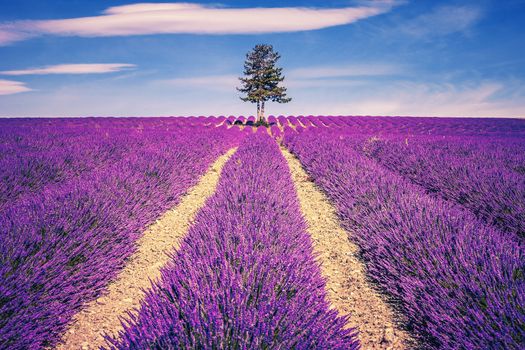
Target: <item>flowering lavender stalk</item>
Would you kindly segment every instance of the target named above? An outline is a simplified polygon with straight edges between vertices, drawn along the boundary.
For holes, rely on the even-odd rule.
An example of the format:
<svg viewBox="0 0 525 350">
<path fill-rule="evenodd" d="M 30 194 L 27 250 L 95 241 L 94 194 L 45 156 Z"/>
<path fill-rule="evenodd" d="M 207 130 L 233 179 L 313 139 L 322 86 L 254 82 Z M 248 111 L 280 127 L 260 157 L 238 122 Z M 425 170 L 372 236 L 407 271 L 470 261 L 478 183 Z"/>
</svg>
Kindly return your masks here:
<svg viewBox="0 0 525 350">
<path fill-rule="evenodd" d="M 357 349 L 358 343 L 352 330 L 344 329 L 345 319 L 329 308 L 324 289 L 325 284 L 312 254 L 312 246 L 299 207 L 287 165 L 276 144 L 267 134 L 265 129 L 259 128 L 257 134 L 247 137 L 237 152 L 224 167 L 217 190 L 198 214 L 194 224 L 170 263 L 162 272 L 162 278 L 148 293 L 137 316 L 132 316 L 118 339 L 110 339 L 111 348 L 124 349 L 330 349 Z"/>
</svg>

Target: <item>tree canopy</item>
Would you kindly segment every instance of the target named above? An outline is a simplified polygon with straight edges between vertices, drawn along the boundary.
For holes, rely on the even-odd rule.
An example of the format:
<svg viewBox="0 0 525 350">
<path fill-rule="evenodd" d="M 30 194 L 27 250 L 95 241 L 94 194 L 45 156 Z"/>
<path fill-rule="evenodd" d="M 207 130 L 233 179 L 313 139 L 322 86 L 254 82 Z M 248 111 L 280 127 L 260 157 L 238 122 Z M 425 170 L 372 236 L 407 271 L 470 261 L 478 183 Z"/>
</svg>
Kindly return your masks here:
<svg viewBox="0 0 525 350">
<path fill-rule="evenodd" d="M 269 101 L 281 103 L 287 103 L 291 101 L 291 98 L 287 97 L 286 93 L 287 89 L 279 84 L 286 78 L 282 74 L 282 68 L 275 66 L 280 57 L 279 53 L 274 50 L 272 45 L 262 44 L 257 44 L 251 51 L 246 54 L 246 59 L 244 65 L 244 77 L 239 78 L 243 86 L 236 89 L 245 95 L 239 98 L 244 101 L 257 104 L 257 117 L 258 121 L 264 120 L 264 112 L 265 102 Z"/>
</svg>

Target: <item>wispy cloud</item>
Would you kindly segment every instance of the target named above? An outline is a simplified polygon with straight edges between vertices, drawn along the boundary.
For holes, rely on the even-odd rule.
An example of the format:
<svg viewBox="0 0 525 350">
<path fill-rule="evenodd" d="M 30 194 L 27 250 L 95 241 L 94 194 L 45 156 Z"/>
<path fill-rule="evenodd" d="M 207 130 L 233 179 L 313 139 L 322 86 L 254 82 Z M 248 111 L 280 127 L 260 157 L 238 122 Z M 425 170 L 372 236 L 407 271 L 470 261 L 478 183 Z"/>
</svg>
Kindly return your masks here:
<svg viewBox="0 0 525 350">
<path fill-rule="evenodd" d="M 288 87 L 298 88 L 335 87 L 361 85 L 366 81 L 366 78 L 384 76 L 398 74 L 403 72 L 403 68 L 399 66 L 384 64 L 356 64 L 340 66 L 336 65 L 330 66 L 324 66 L 304 67 L 290 70 L 286 75 L 284 85 Z M 226 74 L 224 75 L 214 75 L 176 78 L 158 80 L 154 83 L 167 84 L 174 87 L 185 88 L 196 88 L 208 90 L 235 91 L 235 87 L 240 85 L 238 76 L 233 74 Z"/>
<path fill-rule="evenodd" d="M 96 74 L 116 72 L 127 69 L 134 68 L 135 64 L 115 63 L 110 64 L 64 64 L 47 66 L 38 68 L 34 68 L 19 70 L 0 71 L 0 74 L 5 75 L 17 76 L 20 75 L 34 75 L 57 74 Z"/>
<path fill-rule="evenodd" d="M 313 30 L 347 24 L 390 11 L 399 2 L 386 0 L 368 3 L 360 6 L 333 9 L 300 7 L 264 8 L 228 8 L 189 3 L 141 3 L 107 8 L 100 16 L 52 20 L 27 20 L 0 24 L 0 43 L 5 45 L 22 39 L 43 35 L 92 37 L 182 33 L 201 34 L 254 34 Z"/>
<path fill-rule="evenodd" d="M 464 84 L 395 82 L 391 84 L 374 84 L 356 89 L 351 88 L 338 90 L 306 89 L 296 91 L 292 96 L 294 100 L 288 104 L 272 103 L 268 105 L 268 114 L 280 114 L 301 115 L 315 114 L 328 115 L 388 115 L 524 117 L 525 103 L 523 90 L 513 93 L 524 85 L 518 81 L 511 85 L 508 81 L 477 81 Z M 217 80 L 207 77 L 185 80 L 176 80 L 171 83 L 185 88 L 176 91 L 161 84 L 150 84 L 127 86 L 125 90 L 115 94 L 112 86 L 90 82 L 83 82 L 63 86 L 55 90 L 40 91 L 26 96 L 22 94 L 5 97 L 12 102 L 1 104 L 0 115 L 21 116 L 33 115 L 38 116 L 46 115 L 61 116 L 112 115 L 116 116 L 209 115 L 250 114 L 254 113 L 254 105 L 242 102 L 230 85 L 227 91 L 211 91 L 198 87 L 213 82 L 218 83 L 229 76 L 215 76 Z"/>
<path fill-rule="evenodd" d="M 421 15 L 412 20 L 405 22 L 401 27 L 402 31 L 412 36 L 421 38 L 426 37 L 433 37 L 447 35 L 455 33 L 466 33 L 483 17 L 483 12 L 481 8 L 476 6 L 442 6 L 436 8 L 429 13 Z"/>
<path fill-rule="evenodd" d="M 393 84 L 392 88 L 386 89 L 375 96 L 371 96 L 355 102 L 354 108 L 357 113 L 378 113 L 390 115 L 450 116 L 505 116 L 516 116 L 516 109 L 508 99 L 497 100 L 491 97 L 504 89 L 504 85 L 497 82 L 481 82 L 475 85 L 462 85 L 427 83 L 405 83 Z"/>
<path fill-rule="evenodd" d="M 231 91 L 235 91 L 235 86 L 240 85 L 239 78 L 235 75 L 209 75 L 211 76 L 206 76 L 188 77 L 158 80 L 154 83 L 166 84 L 175 87 L 187 89 L 188 88 L 194 88 L 210 90 Z"/>
<path fill-rule="evenodd" d="M 315 88 L 336 89 L 347 87 L 357 87 L 371 82 L 376 79 L 389 76 L 393 76 L 406 73 L 404 67 L 398 65 L 379 63 L 370 63 L 368 64 L 337 65 L 304 67 L 290 70 L 286 75 L 285 85 L 293 89 Z"/>
<path fill-rule="evenodd" d="M 302 109 L 289 110 L 285 112 L 294 113 L 345 115 L 387 115 L 434 116 L 448 117 L 452 116 L 467 117 L 524 117 L 525 103 L 522 96 L 498 96 L 508 88 L 502 82 L 486 81 L 473 84 L 423 83 L 400 82 L 391 84 L 386 87 L 372 86 L 372 88 L 349 94 L 343 101 L 338 97 L 333 99 L 329 96 L 324 96 L 322 102 L 308 96 L 302 101 L 297 101 Z"/>
<path fill-rule="evenodd" d="M 29 88 L 22 82 L 7 80 L 0 79 L 0 95 L 8 95 L 29 91 L 33 90 Z"/>
<path fill-rule="evenodd" d="M 0 45 L 6 45 L 10 44 L 14 42 L 23 40 L 32 35 L 23 31 L 21 23 L 15 25 L 11 23 L 0 23 Z"/>
<path fill-rule="evenodd" d="M 331 78 L 381 76 L 399 74 L 402 70 L 402 68 L 398 66 L 386 64 L 352 64 L 354 65 L 334 66 L 319 66 L 299 68 L 290 71 L 287 75 L 288 77 L 296 79 L 308 79 Z"/>
</svg>

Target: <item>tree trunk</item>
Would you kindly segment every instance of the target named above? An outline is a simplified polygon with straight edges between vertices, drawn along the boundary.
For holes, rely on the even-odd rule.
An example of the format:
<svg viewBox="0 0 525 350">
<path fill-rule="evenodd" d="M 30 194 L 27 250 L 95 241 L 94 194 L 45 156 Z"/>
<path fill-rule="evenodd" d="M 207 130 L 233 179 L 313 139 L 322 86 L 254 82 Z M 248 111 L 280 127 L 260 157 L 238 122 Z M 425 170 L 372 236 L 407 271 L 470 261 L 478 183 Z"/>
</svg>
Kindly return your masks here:
<svg viewBox="0 0 525 350">
<path fill-rule="evenodd" d="M 261 103 L 260 119 L 260 121 L 264 121 L 265 120 L 264 111 L 265 102 L 263 100 Z"/>
<path fill-rule="evenodd" d="M 259 120 L 260 116 L 260 101 L 257 101 L 257 121 Z"/>
</svg>

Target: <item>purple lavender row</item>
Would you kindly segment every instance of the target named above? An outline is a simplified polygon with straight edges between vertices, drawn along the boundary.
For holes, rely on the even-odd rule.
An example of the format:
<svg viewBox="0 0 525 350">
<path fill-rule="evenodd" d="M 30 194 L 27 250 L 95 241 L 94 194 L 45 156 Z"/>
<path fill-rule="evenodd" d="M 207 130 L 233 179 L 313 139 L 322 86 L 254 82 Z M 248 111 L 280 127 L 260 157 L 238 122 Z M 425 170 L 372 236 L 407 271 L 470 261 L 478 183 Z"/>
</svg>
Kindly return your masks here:
<svg viewBox="0 0 525 350">
<path fill-rule="evenodd" d="M 135 146 L 134 153 L 105 169 L 93 171 L 89 177 L 79 177 L 63 184 L 50 187 L 32 197 L 27 197 L 0 213 L 0 324 L 0 348 L 39 348 L 54 345 L 73 315 L 86 302 L 98 297 L 108 283 L 124 265 L 126 259 L 135 249 L 134 243 L 146 226 L 154 220 L 163 212 L 177 203 L 182 194 L 192 185 L 218 155 L 233 145 L 240 136 L 217 128 L 207 129 L 200 127 L 195 134 L 178 135 L 171 132 L 160 131 L 143 134 L 147 138 L 154 137 L 155 142 Z"/>
<path fill-rule="evenodd" d="M 381 141 L 379 144 L 386 142 L 399 142 L 403 148 L 409 150 L 410 153 L 415 153 L 412 149 L 421 149 L 426 148 L 428 153 L 436 153 L 441 158 L 448 156 L 460 159 L 470 163 L 475 163 L 481 168 L 491 168 L 491 171 L 497 171 L 498 169 L 509 170 L 513 173 L 521 175 L 525 175 L 525 137 L 515 137 L 465 136 L 460 137 L 456 136 L 449 137 L 443 136 L 413 136 L 387 135 L 386 136 L 376 137 L 374 141 Z"/>
<path fill-rule="evenodd" d="M 12 202 L 21 195 L 40 191 L 44 186 L 64 181 L 70 178 L 117 161 L 123 157 L 138 143 L 149 142 L 154 142 L 154 139 L 146 137 L 142 132 L 151 132 L 152 127 L 159 122 L 152 117 L 152 120 L 130 119 L 117 120 L 105 119 L 99 120 L 59 119 L 31 121 L 24 119 L 0 119 L 0 208 Z M 162 121 L 164 127 L 170 127 L 176 120 L 168 120 Z M 191 119 L 187 119 L 182 125 L 190 123 Z M 174 132 L 181 132 L 182 128 L 178 127 Z M 176 122 L 177 127 L 182 123 Z"/>
<path fill-rule="evenodd" d="M 469 209 L 480 219 L 503 230 L 525 238 L 525 176 L 507 167 L 504 159 L 510 159 L 513 153 L 524 147 L 525 141 L 507 140 L 508 147 L 500 147 L 499 152 L 495 150 L 494 144 L 485 146 L 484 143 L 490 144 L 490 139 L 481 139 L 476 143 L 467 145 L 465 141 L 456 140 L 447 142 L 417 138 L 403 140 L 374 138 L 366 141 L 362 147 L 365 154 L 391 170 L 399 173 L 432 193 L 436 193 Z M 484 152 L 487 147 L 493 149 Z M 516 170 L 522 169 L 516 166 Z"/>
<path fill-rule="evenodd" d="M 278 125 L 272 125 L 270 128 L 271 133 L 274 138 L 277 139 L 281 138 L 282 137 L 282 133 Z"/>
<path fill-rule="evenodd" d="M 257 133 L 247 137 L 231 160 L 224 167 L 216 193 L 207 201 L 170 264 L 162 272 L 162 278 L 148 293 L 138 315 L 131 318 L 118 339 L 110 339 L 111 348 L 120 349 L 340 349 L 357 349 L 357 340 L 352 330 L 344 329 L 345 319 L 329 308 L 324 289 L 325 284 L 312 254 L 312 245 L 301 214 L 287 165 L 277 145 L 261 127 Z"/>
<path fill-rule="evenodd" d="M 504 230 L 514 233 L 521 237 L 525 237 L 525 178 L 521 175 L 525 174 L 525 137 L 475 137 L 463 138 L 411 137 L 400 136 L 400 130 L 389 130 L 395 134 L 380 138 L 376 137 L 369 139 L 364 146 L 356 140 L 356 147 L 365 149 L 367 154 L 389 168 L 402 174 L 431 192 L 437 192 L 446 199 L 455 201 L 473 211 L 477 217 Z M 402 119 L 375 118 L 369 124 L 400 126 L 411 123 Z M 363 118 L 354 118 L 320 117 L 340 125 L 343 120 L 349 125 L 362 123 Z M 360 134 L 375 131 L 383 134 L 385 130 L 360 128 L 345 129 L 360 136 L 356 139 L 363 139 Z M 437 119 L 422 119 L 414 125 L 448 125 Z M 493 120 L 495 131 L 502 130 L 505 125 L 498 120 Z M 453 121 L 448 124 L 449 128 L 461 122 L 470 125 L 467 121 Z M 520 121 L 505 121 L 512 124 Z"/>
<path fill-rule="evenodd" d="M 285 117 L 280 115 L 279 120 L 282 126 L 287 125 L 287 120 L 294 117 L 307 127 L 311 124 L 315 127 L 344 128 L 350 133 L 363 134 L 392 134 L 412 136 L 413 135 L 447 135 L 478 136 L 480 135 L 497 137 L 502 136 L 506 137 L 511 136 L 521 137 L 525 136 L 525 121 L 518 119 L 490 118 L 444 118 L 410 117 L 333 116 L 300 116 L 295 117 L 291 116 Z"/>
<path fill-rule="evenodd" d="M 411 146 L 412 142 L 418 145 L 424 144 L 429 148 L 429 152 L 435 152 L 440 154 L 448 154 L 466 161 L 470 162 L 474 161 L 486 168 L 489 167 L 495 170 L 500 169 L 507 169 L 517 174 L 525 175 L 525 137 L 505 137 L 475 136 L 467 137 L 463 136 L 459 137 L 442 137 L 417 136 L 401 138 L 405 145 Z M 395 136 L 394 140 L 400 138 Z"/>
<path fill-rule="evenodd" d="M 413 148 L 426 149 L 426 153 L 439 153 L 441 158 L 445 155 L 463 160 L 470 163 L 474 162 L 479 168 L 505 169 L 520 175 L 525 175 L 525 134 L 523 137 L 505 136 L 486 136 L 482 135 L 472 136 L 457 136 L 407 135 L 396 133 L 353 133 L 354 130 L 345 129 L 344 132 L 341 130 L 333 130 L 337 133 L 343 133 L 349 136 L 357 138 L 362 141 L 373 141 L 374 144 L 379 145 L 391 142 L 398 142 L 402 152 L 406 153 L 405 149 L 409 150 Z M 330 129 L 325 129 L 326 133 Z"/>
<path fill-rule="evenodd" d="M 95 133 L 85 132 L 82 137 L 61 137 L 57 146 L 57 139 L 49 136 L 45 138 L 47 142 L 41 142 L 28 150 L 20 149 L 14 156 L 6 157 L 0 160 L 0 207 L 8 205 L 22 195 L 37 192 L 47 185 L 62 182 L 68 179 L 119 160 L 130 150 L 131 146 L 145 138 L 133 135 L 105 137 Z M 24 136 L 31 137 L 34 135 L 29 134 Z"/>
<path fill-rule="evenodd" d="M 489 118 L 439 118 L 417 117 L 381 117 L 359 116 L 309 116 L 307 119 L 319 121 L 330 127 L 349 127 L 351 132 L 360 133 L 378 133 L 404 135 L 465 135 L 477 136 L 481 135 L 490 136 L 517 136 L 521 137 L 525 136 L 525 120 L 521 119 Z"/>
<path fill-rule="evenodd" d="M 461 207 L 425 193 L 422 189 L 353 150 L 352 145 L 342 139 L 329 135 L 308 131 L 301 134 L 289 133 L 286 137 L 286 144 L 300 160 L 316 183 L 324 190 L 336 205 L 342 223 L 359 246 L 370 277 L 395 303 L 404 316 L 407 327 L 417 340 L 420 348 L 437 349 L 523 349 L 525 345 L 525 253 L 514 237 L 485 225 Z"/>
</svg>

